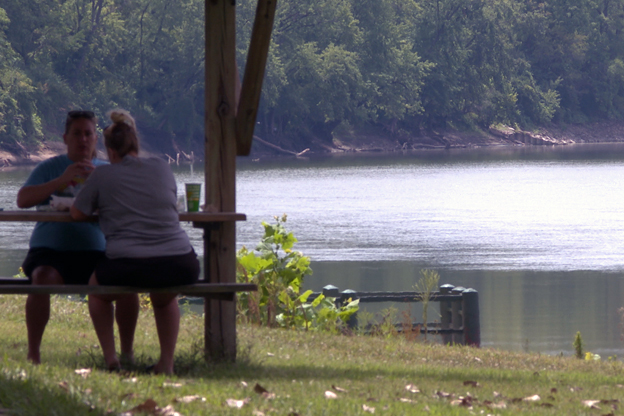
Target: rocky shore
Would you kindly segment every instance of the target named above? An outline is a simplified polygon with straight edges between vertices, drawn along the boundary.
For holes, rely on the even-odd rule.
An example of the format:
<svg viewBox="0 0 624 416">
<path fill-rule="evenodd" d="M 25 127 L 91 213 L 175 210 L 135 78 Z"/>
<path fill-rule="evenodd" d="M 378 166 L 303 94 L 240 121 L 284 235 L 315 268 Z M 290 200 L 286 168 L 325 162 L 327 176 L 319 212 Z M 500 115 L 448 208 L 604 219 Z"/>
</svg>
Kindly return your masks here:
<svg viewBox="0 0 624 416">
<path fill-rule="evenodd" d="M 624 121 L 609 121 L 590 124 L 542 127 L 533 131 L 526 131 L 504 126 L 493 127 L 485 131 L 462 132 L 453 130 L 420 132 L 419 134 L 393 133 L 379 129 L 369 129 L 344 133 L 336 136 L 332 140 L 312 138 L 295 145 L 289 142 L 282 143 L 258 137 L 254 141 L 250 158 L 289 156 L 333 153 L 389 152 L 417 150 L 463 148 L 495 146 L 556 146 L 580 143 L 609 143 L 624 142 Z M 5 167 L 35 164 L 50 157 L 65 152 L 65 147 L 62 142 L 48 141 L 30 149 L 22 145 L 0 146 L 0 167 Z M 148 141 L 144 145 L 144 153 L 158 155 L 166 158 L 170 157 L 168 152 L 150 148 Z M 194 155 L 203 155 L 203 149 L 195 149 Z M 182 151 L 181 160 L 185 161 L 188 156 Z M 197 157 L 195 161 L 201 161 L 201 157 Z"/>
</svg>

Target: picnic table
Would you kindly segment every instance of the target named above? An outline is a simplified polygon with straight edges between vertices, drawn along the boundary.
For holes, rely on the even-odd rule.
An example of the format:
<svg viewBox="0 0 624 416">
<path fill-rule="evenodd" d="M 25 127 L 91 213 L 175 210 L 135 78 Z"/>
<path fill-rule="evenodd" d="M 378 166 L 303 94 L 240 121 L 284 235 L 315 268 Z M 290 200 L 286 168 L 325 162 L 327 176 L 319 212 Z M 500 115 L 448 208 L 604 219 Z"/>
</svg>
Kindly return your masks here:
<svg viewBox="0 0 624 416">
<path fill-rule="evenodd" d="M 206 356 L 234 360 L 236 355 L 236 317 L 234 311 L 235 294 L 239 292 L 256 291 L 258 287 L 254 284 L 229 282 L 220 282 L 210 278 L 209 267 L 204 267 L 204 278 L 195 284 L 159 289 L 152 289 L 118 286 L 53 285 L 30 285 L 28 279 L 5 277 L 0 277 L 0 294 L 112 294 L 127 293 L 172 292 L 190 296 L 203 297 L 205 302 L 205 325 L 204 332 Z M 225 224 L 246 220 L 246 214 L 231 212 L 180 212 L 180 221 L 192 222 L 193 226 L 204 230 L 204 239 L 209 242 L 211 231 L 217 231 Z M 19 211 L 0 211 L 0 221 L 9 222 L 76 222 L 68 212 L 23 210 Z M 204 257 L 206 264 L 210 256 L 205 251 Z M 89 221 L 97 221 L 97 216 L 93 216 Z M 205 250 L 210 250 L 210 244 L 205 244 Z"/>
</svg>

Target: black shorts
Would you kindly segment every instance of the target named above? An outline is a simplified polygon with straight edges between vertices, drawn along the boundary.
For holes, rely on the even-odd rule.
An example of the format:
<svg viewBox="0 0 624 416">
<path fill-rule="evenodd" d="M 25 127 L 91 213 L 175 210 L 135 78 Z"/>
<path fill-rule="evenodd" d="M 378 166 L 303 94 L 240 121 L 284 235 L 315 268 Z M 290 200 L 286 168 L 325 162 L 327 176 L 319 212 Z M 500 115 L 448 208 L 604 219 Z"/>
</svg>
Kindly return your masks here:
<svg viewBox="0 0 624 416">
<path fill-rule="evenodd" d="M 194 251 L 181 255 L 144 258 L 121 258 L 111 259 L 105 256 L 97 265 L 95 271 L 97 280 L 100 285 L 117 286 L 127 286 L 147 288 L 159 288 L 197 283 L 200 271 L 199 261 Z"/>
<path fill-rule="evenodd" d="M 35 269 L 40 266 L 49 266 L 57 270 L 63 279 L 65 284 L 75 284 L 84 285 L 88 284 L 90 277 L 94 271 L 96 265 L 104 256 L 104 252 L 100 251 L 59 251 L 43 247 L 30 249 L 22 265 L 25 275 L 32 281 L 32 274 Z"/>
</svg>

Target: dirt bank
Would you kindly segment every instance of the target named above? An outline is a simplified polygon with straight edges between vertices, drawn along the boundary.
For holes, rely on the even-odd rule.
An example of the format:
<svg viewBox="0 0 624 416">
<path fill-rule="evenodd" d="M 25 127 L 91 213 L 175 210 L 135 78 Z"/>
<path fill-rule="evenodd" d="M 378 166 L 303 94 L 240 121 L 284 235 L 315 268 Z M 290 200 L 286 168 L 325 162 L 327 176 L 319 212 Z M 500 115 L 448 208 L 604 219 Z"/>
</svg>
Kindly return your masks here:
<svg viewBox="0 0 624 416">
<path fill-rule="evenodd" d="M 252 148 L 251 158 L 320 154 L 327 153 L 388 152 L 412 150 L 463 148 L 507 145 L 512 146 L 554 146 L 578 143 L 624 142 L 624 122 L 616 121 L 610 121 L 583 125 L 547 126 L 530 132 L 504 127 L 491 128 L 486 131 L 461 132 L 452 130 L 439 130 L 410 134 L 405 132 L 393 133 L 380 128 L 371 128 L 347 131 L 330 139 L 311 138 L 294 145 L 290 142 L 280 142 L 279 140 L 257 137 Z M 46 142 L 36 147 L 28 148 L 19 145 L 5 146 L 0 145 L 0 166 L 13 166 L 34 164 L 65 151 L 63 142 Z M 165 153 L 152 148 L 146 143 L 146 153 L 160 156 L 166 159 Z M 193 154 L 203 156 L 203 149 L 197 148 Z M 196 157 L 196 161 L 201 161 L 201 157 Z M 100 156 L 104 156 L 100 149 Z"/>
<path fill-rule="evenodd" d="M 502 126 L 484 131 L 463 132 L 452 130 L 439 130 L 409 134 L 404 132 L 393 134 L 382 129 L 370 129 L 346 132 L 336 136 L 331 140 L 312 139 L 298 148 L 293 148 L 287 144 L 273 143 L 269 140 L 255 140 L 252 151 L 252 157 L 284 155 L 304 153 L 387 152 L 413 150 L 442 149 L 499 146 L 503 145 L 514 146 L 555 146 L 579 143 L 624 142 L 624 122 L 614 122 L 610 121 L 583 125 L 551 126 L 529 131 L 524 131 Z"/>
</svg>

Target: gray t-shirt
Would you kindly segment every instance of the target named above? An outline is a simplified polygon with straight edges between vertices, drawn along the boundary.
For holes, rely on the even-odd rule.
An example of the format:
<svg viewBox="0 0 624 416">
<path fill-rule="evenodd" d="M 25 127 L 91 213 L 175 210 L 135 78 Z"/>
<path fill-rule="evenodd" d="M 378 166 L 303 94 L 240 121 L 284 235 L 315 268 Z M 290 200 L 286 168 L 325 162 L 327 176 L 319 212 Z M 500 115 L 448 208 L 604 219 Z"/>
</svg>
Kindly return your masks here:
<svg viewBox="0 0 624 416">
<path fill-rule="evenodd" d="M 168 164 L 163 160 L 156 158 L 139 158 L 127 155 L 118 163 L 97 167 L 85 182 L 74 203 L 75 207 L 86 215 L 91 215 L 98 210 L 100 227 L 106 239 L 106 255 L 110 258 L 144 258 L 188 254 L 192 249 L 188 236 L 180 227 L 177 206 L 177 188 L 174 176 Z"/>
</svg>

